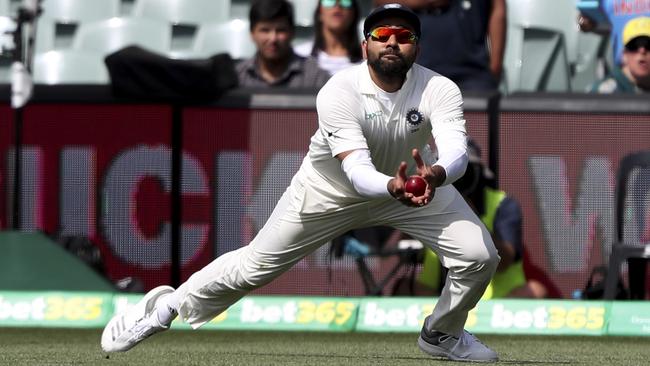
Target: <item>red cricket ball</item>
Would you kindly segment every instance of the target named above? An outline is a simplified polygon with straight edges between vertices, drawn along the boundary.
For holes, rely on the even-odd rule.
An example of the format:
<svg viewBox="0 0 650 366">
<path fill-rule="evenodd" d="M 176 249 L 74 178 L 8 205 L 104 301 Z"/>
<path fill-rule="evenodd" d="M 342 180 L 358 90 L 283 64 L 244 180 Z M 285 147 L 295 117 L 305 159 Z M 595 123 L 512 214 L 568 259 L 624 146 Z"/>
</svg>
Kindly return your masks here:
<svg viewBox="0 0 650 366">
<path fill-rule="evenodd" d="M 427 185 L 426 181 L 420 176 L 414 175 L 415 176 L 410 176 L 407 180 L 405 184 L 405 191 L 412 194 L 417 197 L 424 195 Z"/>
</svg>

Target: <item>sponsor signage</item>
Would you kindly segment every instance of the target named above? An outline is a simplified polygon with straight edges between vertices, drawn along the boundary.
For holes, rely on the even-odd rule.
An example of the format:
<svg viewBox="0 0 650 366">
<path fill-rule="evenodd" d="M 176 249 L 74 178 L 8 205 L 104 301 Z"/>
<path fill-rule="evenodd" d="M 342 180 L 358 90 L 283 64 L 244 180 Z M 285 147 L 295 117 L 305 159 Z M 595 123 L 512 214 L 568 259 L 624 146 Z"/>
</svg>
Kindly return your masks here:
<svg viewBox="0 0 650 366">
<path fill-rule="evenodd" d="M 199 329 L 318 331 L 346 332 L 351 331 L 378 332 L 419 332 L 425 319 L 433 310 L 437 299 L 413 297 L 325 297 L 247 296 Z M 508 300 L 483 300 L 469 314 L 465 328 L 474 333 L 509 334 L 568 335 L 650 335 L 650 302 L 636 302 L 576 301 L 570 300 Z M 127 310 L 141 299 L 143 295 L 83 292 L 29 292 L 8 291 L 0 293 L 0 327 L 57 327 L 102 328 L 114 314 Z M 190 329 L 190 325 L 177 320 L 173 324 L 173 329 Z"/>
<path fill-rule="evenodd" d="M 465 328 L 471 332 L 482 333 L 526 334 L 562 334 L 599 335 L 604 333 L 607 307 L 605 302 L 583 302 L 565 301 L 493 300 L 481 302 L 469 313 Z M 414 298 L 380 298 L 363 300 L 359 312 L 359 321 L 356 329 L 363 331 L 382 331 L 404 332 L 419 331 L 426 316 L 432 312 L 435 304 L 435 300 Z"/>
<path fill-rule="evenodd" d="M 83 292 L 84 293 L 60 292 L 0 292 L 0 326 L 23 327 L 37 326 L 42 327 L 64 327 L 87 328 L 103 327 L 108 321 L 113 312 L 113 307 L 111 303 L 112 294 Z"/>
<path fill-rule="evenodd" d="M 241 300 L 226 311 L 202 327 L 206 329 L 239 329 L 262 330 L 270 329 L 279 330 L 304 330 L 327 331 L 350 331 L 354 330 L 357 316 L 358 300 L 351 298 L 298 297 L 248 297 Z"/>
<path fill-rule="evenodd" d="M 237 329 L 260 330 L 303 330 L 326 331 L 353 331 L 357 320 L 358 298 L 301 297 L 267 296 L 252 296 L 244 298 L 233 305 L 227 310 L 204 325 L 199 329 Z M 136 295 L 119 295 L 114 298 L 113 304 L 117 313 L 136 304 L 142 296 Z M 191 329 L 190 325 L 182 322 L 177 318 L 171 327 L 175 329 Z"/>
<path fill-rule="evenodd" d="M 637 301 L 633 302 L 613 302 L 608 333 L 612 335 L 650 335 L 650 303 L 646 302 Z"/>
</svg>

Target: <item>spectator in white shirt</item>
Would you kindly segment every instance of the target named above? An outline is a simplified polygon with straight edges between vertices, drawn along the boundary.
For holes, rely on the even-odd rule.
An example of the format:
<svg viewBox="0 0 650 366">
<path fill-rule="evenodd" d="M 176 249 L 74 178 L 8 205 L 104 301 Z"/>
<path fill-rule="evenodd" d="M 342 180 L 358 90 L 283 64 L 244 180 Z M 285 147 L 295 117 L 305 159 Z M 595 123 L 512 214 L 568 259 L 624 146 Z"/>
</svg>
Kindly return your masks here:
<svg viewBox="0 0 650 366">
<path fill-rule="evenodd" d="M 360 42 L 361 37 L 357 27 L 359 20 L 359 6 L 356 0 L 320 0 L 314 14 L 314 25 L 315 33 L 314 40 L 300 44 L 295 47 L 295 52 L 302 56 L 312 56 L 318 60 L 319 67 L 333 74 L 342 69 L 362 61 Z"/>
</svg>

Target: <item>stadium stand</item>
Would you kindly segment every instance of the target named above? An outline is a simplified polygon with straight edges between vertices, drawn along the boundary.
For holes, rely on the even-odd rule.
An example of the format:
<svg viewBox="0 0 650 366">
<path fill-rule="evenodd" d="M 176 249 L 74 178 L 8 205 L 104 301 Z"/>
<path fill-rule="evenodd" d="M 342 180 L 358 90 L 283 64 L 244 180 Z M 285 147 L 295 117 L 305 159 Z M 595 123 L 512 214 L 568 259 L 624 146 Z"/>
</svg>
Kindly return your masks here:
<svg viewBox="0 0 650 366">
<path fill-rule="evenodd" d="M 77 23 L 101 20 L 118 16 L 120 7 L 120 0 L 105 0 L 99 1 L 77 0 L 44 0 L 42 4 L 43 12 L 46 16 L 61 23 Z"/>
<path fill-rule="evenodd" d="M 188 51 L 194 41 L 197 29 L 201 24 L 220 23 L 227 22 L 230 18 L 230 12 L 231 0 L 136 0 L 133 7 L 132 14 L 133 18 L 147 18 L 170 23 L 172 27 L 171 50 L 182 50 L 175 54 L 181 54 Z"/>
<path fill-rule="evenodd" d="M 247 0 L 106 0 L 98 1 L 76 0 L 43 0 L 43 13 L 39 18 L 37 27 L 36 54 L 54 50 L 79 49 L 94 51 L 104 54 L 129 43 L 142 44 L 154 51 L 164 53 L 173 58 L 205 57 L 222 52 L 230 52 L 233 58 L 252 57 L 255 48 L 248 31 L 248 12 L 251 2 Z M 577 11 L 575 2 L 564 0 L 508 0 L 508 35 L 504 65 L 504 79 L 501 90 L 506 94 L 521 91 L 533 91 L 584 92 L 593 81 L 603 76 L 608 64 L 606 58 L 607 38 L 596 34 L 580 32 L 576 24 Z M 86 43 L 81 41 L 88 38 L 89 28 L 100 27 L 96 23 L 103 21 L 107 24 L 165 22 L 170 24 L 169 30 L 159 31 L 170 38 L 165 42 L 155 35 L 149 37 L 145 29 L 153 26 L 123 25 L 119 27 L 141 28 L 142 36 L 124 35 L 130 31 L 123 30 L 116 34 L 100 36 L 95 29 L 95 38 Z M 290 0 L 295 7 L 296 27 L 294 45 L 313 38 L 313 12 L 318 3 L 316 0 Z M 0 0 L 0 14 L 9 13 L 21 4 L 18 0 Z M 360 0 L 363 15 L 372 8 L 372 0 Z M 0 82 L 8 81 L 5 61 L 0 67 Z M 129 20 L 106 21 L 114 16 Z M 86 35 L 78 36 L 80 27 Z M 117 33 L 113 27 L 110 33 Z"/>
<path fill-rule="evenodd" d="M 204 23 L 221 23 L 230 19 L 230 8 L 231 4 L 230 0 L 136 0 L 133 9 L 132 16 L 139 17 L 149 18 L 162 21 L 168 21 L 174 24 L 183 24 L 196 25 Z"/>
<path fill-rule="evenodd" d="M 295 24 L 299 27 L 309 27 L 313 26 L 313 16 L 315 9 L 318 4 L 318 0 L 288 0 L 293 4 L 294 8 L 294 12 Z"/>
<path fill-rule="evenodd" d="M 114 18 L 96 22 L 82 23 L 75 35 L 72 47 L 77 50 L 96 52 L 104 56 L 128 45 L 138 45 L 151 51 L 165 54 L 170 51 L 171 35 L 171 27 L 167 24 L 152 19 L 136 18 Z"/>
<path fill-rule="evenodd" d="M 51 43 L 41 46 L 37 40 L 36 52 L 43 52 L 58 48 L 69 48 L 75 33 L 81 23 L 97 21 L 119 16 L 120 0 L 91 1 L 83 0 L 43 0 L 42 7 L 43 12 L 39 18 L 38 37 L 42 39 L 52 39 Z"/>
<path fill-rule="evenodd" d="M 246 58 L 251 57 L 256 51 L 255 46 L 250 38 L 249 31 L 249 24 L 248 20 L 235 19 L 222 24 L 206 24 L 201 26 L 198 31 L 193 48 L 194 54 L 201 57 L 206 57 L 217 53 L 228 52 L 234 59 Z"/>
<path fill-rule="evenodd" d="M 107 69 L 100 55 L 93 53 L 82 52 L 71 50 L 58 50 L 37 54 L 34 63 L 34 79 L 35 83 L 46 84 L 107 84 L 109 80 Z"/>
</svg>

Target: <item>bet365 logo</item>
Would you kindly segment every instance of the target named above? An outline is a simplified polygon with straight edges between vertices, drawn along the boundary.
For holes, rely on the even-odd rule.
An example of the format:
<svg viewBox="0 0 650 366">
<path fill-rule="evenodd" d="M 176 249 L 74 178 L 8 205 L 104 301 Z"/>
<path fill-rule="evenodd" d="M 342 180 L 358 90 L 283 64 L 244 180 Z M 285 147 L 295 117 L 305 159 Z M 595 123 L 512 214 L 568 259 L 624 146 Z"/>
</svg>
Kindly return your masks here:
<svg viewBox="0 0 650 366">
<path fill-rule="evenodd" d="M 503 304 L 497 304 L 492 308 L 491 327 L 496 328 L 540 329 L 557 330 L 565 329 L 570 330 L 578 330 L 595 331 L 600 330 L 604 327 L 605 321 L 605 308 L 601 306 L 562 306 L 558 305 L 542 306 L 529 309 L 511 310 L 507 309 Z"/>
</svg>

